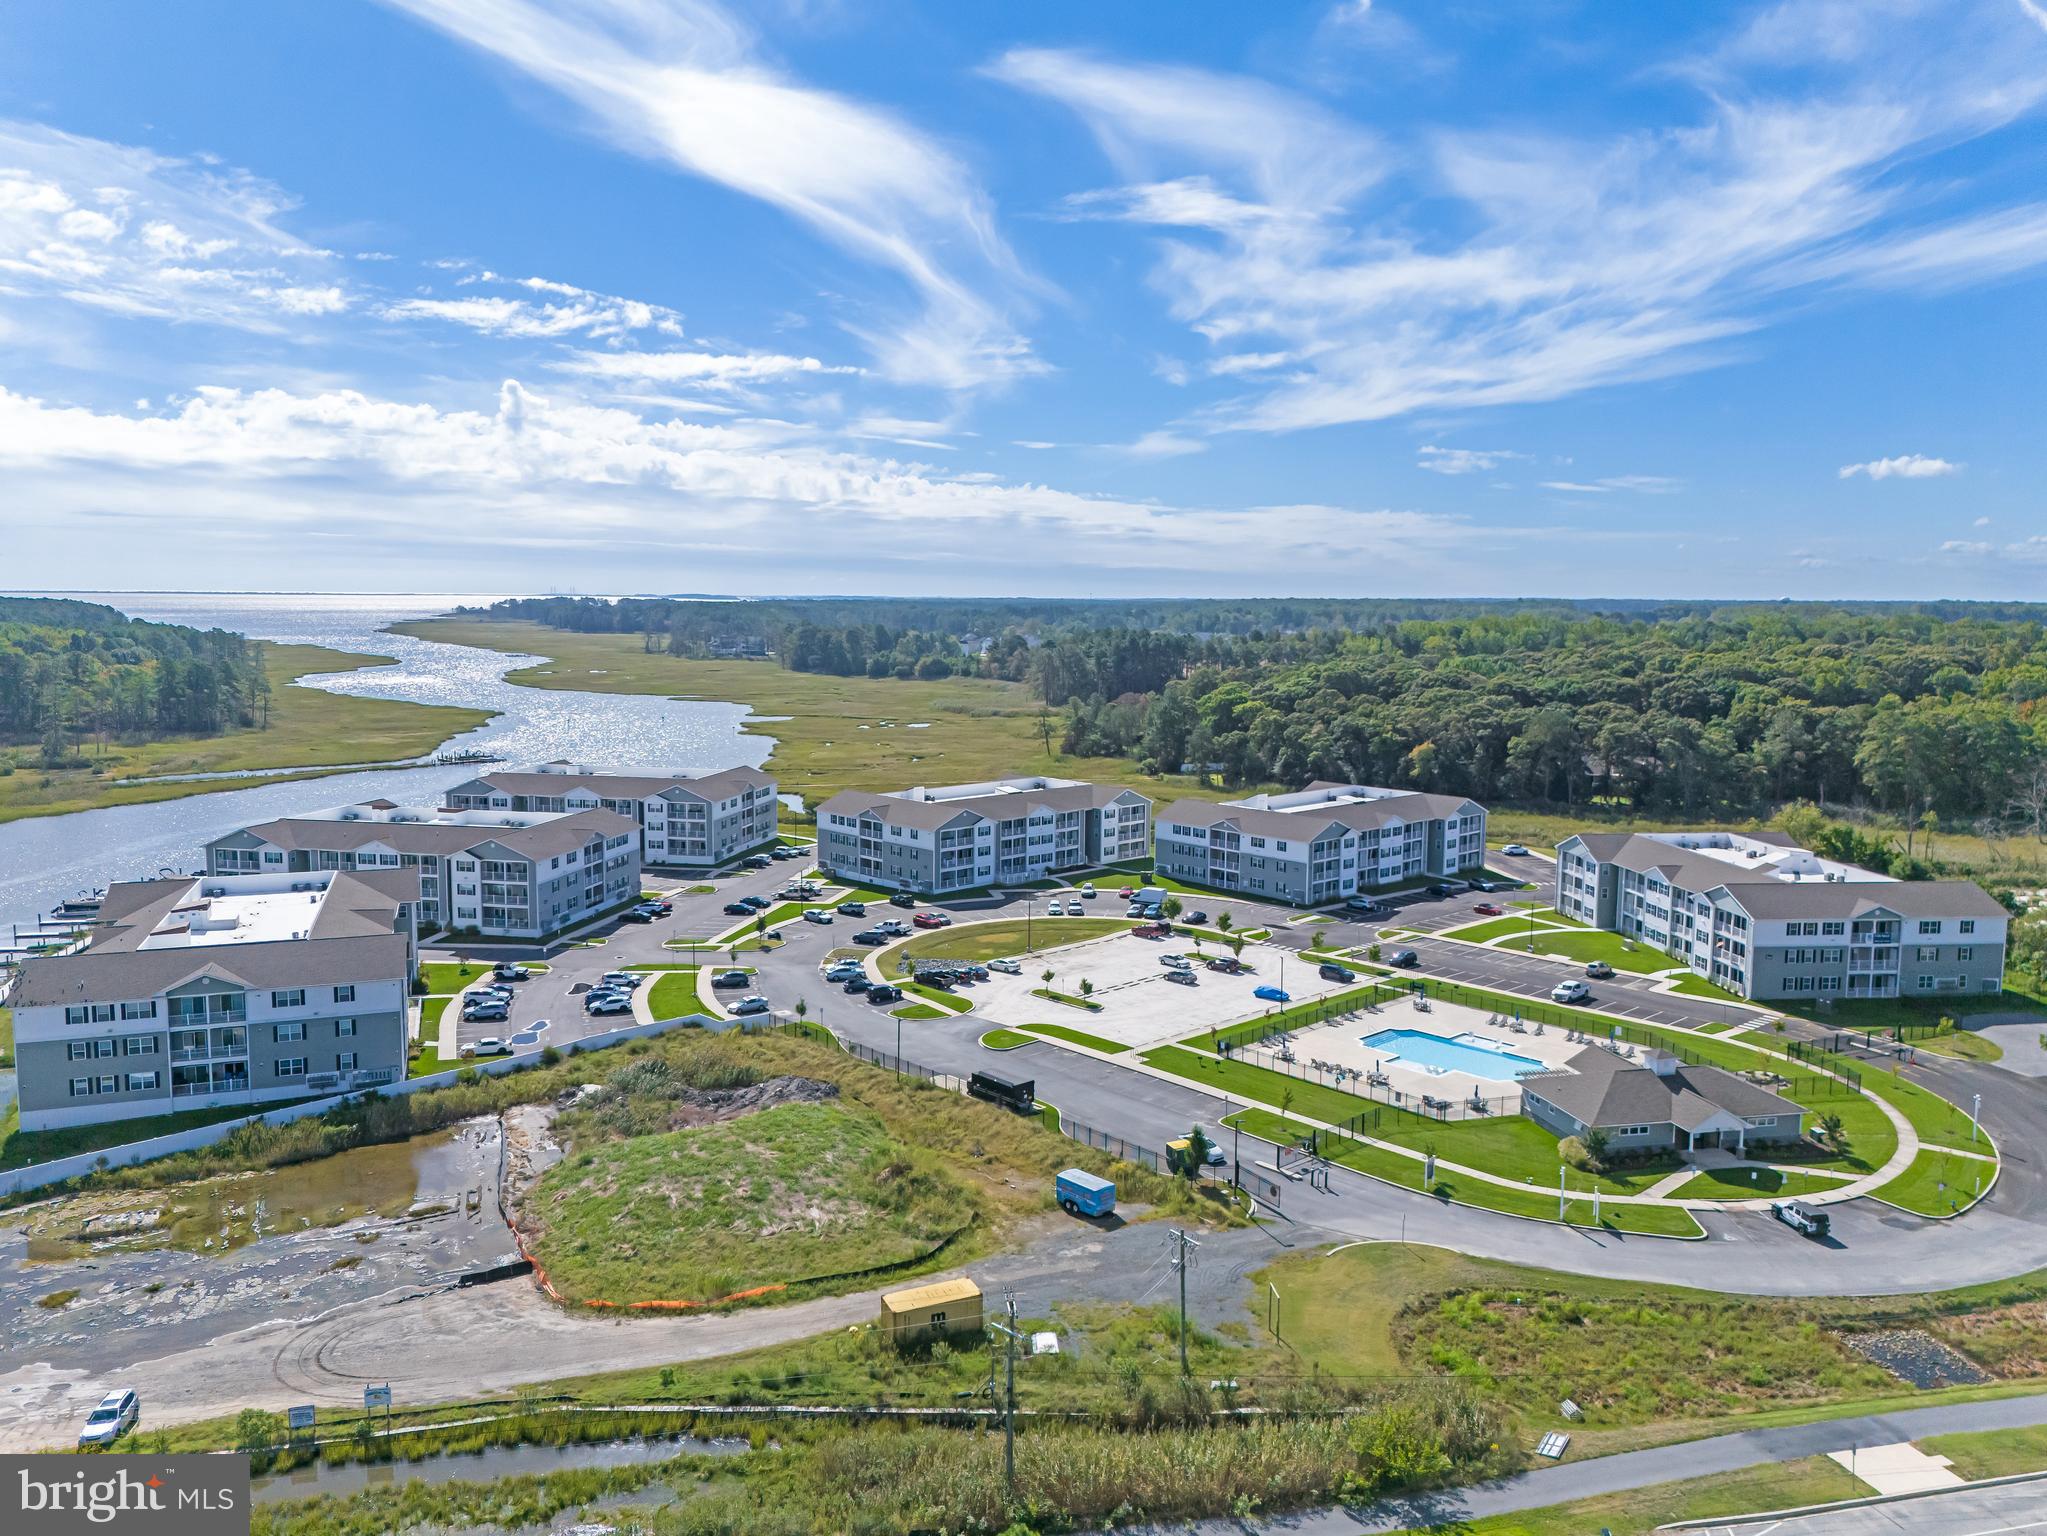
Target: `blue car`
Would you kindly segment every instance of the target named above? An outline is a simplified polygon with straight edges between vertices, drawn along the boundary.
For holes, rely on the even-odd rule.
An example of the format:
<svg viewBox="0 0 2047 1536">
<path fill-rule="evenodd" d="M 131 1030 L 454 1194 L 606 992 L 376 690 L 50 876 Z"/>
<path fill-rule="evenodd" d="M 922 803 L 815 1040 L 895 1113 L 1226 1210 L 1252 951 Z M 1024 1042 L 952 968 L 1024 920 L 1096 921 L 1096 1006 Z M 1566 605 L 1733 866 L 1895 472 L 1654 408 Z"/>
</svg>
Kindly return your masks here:
<svg viewBox="0 0 2047 1536">
<path fill-rule="evenodd" d="M 1261 985 L 1254 989 L 1254 997 L 1271 1002 L 1284 1003 L 1290 1001 L 1290 995 L 1279 987 L 1271 985 Z"/>
</svg>

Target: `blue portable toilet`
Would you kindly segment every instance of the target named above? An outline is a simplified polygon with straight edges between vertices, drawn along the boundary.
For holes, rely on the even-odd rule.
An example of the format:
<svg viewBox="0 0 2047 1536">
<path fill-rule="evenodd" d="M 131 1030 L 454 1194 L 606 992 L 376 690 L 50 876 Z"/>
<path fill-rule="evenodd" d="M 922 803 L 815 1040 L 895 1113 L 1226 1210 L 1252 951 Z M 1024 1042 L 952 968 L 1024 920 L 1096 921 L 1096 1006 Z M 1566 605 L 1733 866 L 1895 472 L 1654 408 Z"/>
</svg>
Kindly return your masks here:
<svg viewBox="0 0 2047 1536">
<path fill-rule="evenodd" d="M 1063 1171 L 1056 1177 L 1056 1193 L 1060 1206 L 1071 1215 L 1105 1216 L 1115 1211 L 1116 1187 L 1113 1181 L 1076 1168 Z"/>
</svg>

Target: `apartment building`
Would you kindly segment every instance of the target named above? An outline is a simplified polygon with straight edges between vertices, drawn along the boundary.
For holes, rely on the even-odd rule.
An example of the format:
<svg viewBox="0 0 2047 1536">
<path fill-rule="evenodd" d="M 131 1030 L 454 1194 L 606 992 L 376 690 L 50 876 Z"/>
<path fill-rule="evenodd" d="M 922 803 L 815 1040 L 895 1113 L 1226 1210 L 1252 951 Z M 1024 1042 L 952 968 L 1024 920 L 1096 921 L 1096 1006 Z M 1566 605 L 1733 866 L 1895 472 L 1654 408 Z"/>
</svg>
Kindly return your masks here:
<svg viewBox="0 0 2047 1536">
<path fill-rule="evenodd" d="M 409 981 L 417 970 L 415 915 L 420 880 L 414 870 L 383 869 L 189 877 L 111 885 L 87 943 L 71 952 L 25 962 L 12 996 L 22 1128 L 44 1130 L 183 1111 L 361 1090 L 398 1080 L 405 1074 Z"/>
<path fill-rule="evenodd" d="M 1197 884 L 1300 905 L 1317 905 L 1424 877 L 1448 878 L 1484 868 L 1487 811 L 1471 799 L 1318 780 L 1297 793 L 1256 795 L 1224 804 L 1184 798 L 1158 814 L 1155 863 L 1158 874 Z"/>
<path fill-rule="evenodd" d="M 443 931 L 484 939 L 531 940 L 547 938 L 631 902 L 640 891 L 641 865 L 637 824 L 605 809 L 555 813 L 403 807 L 379 800 L 259 824 L 215 839 L 207 845 L 207 870 L 214 875 L 339 870 L 410 869 L 420 879 L 419 924 L 422 931 Z"/>
<path fill-rule="evenodd" d="M 1974 882 L 1906 881 L 1818 856 L 1776 833 L 1680 832 L 1584 833 L 1557 845 L 1557 909 L 1566 915 L 1651 945 L 1715 984 L 1749 999 L 1869 999 L 2000 991 L 2009 914 Z"/>
<path fill-rule="evenodd" d="M 760 770 L 742 767 L 700 777 L 606 773 L 558 760 L 524 771 L 489 772 L 448 789 L 443 802 L 449 809 L 555 813 L 600 809 L 627 817 L 638 824 L 641 862 L 648 866 L 708 870 L 773 843 L 777 835 L 778 789 L 775 779 Z"/>
<path fill-rule="evenodd" d="M 1151 801 L 1133 790 L 1036 775 L 945 787 L 922 787 L 883 793 L 844 790 L 818 807 L 819 864 L 830 873 L 866 884 L 940 895 L 988 886 L 1025 883 L 1060 871 L 1145 858 L 1150 846 Z"/>
</svg>

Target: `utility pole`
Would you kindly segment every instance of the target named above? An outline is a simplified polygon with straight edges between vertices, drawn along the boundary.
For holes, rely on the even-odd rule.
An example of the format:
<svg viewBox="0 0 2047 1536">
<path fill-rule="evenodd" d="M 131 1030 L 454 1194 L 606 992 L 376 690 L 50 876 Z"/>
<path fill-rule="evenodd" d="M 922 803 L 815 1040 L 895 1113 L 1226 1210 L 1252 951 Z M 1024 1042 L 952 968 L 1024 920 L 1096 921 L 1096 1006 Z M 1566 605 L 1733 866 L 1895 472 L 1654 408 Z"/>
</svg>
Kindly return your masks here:
<svg viewBox="0 0 2047 1536">
<path fill-rule="evenodd" d="M 1013 1504 L 1015 1497 L 1014 1419 L 1016 1404 L 1014 1365 L 1018 1334 L 1016 1328 L 1016 1303 L 1012 1292 L 1005 1292 L 1005 1306 L 1008 1322 L 1004 1329 L 1006 1344 L 1005 1478 L 1009 1500 Z"/>
<path fill-rule="evenodd" d="M 1173 1266 L 1178 1271 L 1180 1316 L 1179 1337 L 1180 1371 L 1183 1376 L 1189 1373 L 1187 1346 L 1186 1277 L 1189 1261 L 1189 1250 L 1197 1248 L 1201 1245 L 1190 1238 L 1183 1229 L 1173 1229 L 1169 1234 L 1176 1248 Z"/>
</svg>

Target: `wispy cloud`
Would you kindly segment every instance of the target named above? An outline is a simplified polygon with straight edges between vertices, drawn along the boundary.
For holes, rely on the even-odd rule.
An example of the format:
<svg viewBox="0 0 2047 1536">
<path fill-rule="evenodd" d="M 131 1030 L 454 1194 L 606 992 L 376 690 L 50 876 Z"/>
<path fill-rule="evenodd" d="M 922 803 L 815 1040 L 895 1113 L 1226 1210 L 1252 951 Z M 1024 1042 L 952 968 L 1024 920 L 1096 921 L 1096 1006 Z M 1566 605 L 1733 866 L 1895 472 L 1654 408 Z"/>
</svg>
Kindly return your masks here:
<svg viewBox="0 0 2047 1536">
<path fill-rule="evenodd" d="M 1588 481 L 1550 480 L 1541 482 L 1542 488 L 1559 492 L 1583 494 L 1604 494 L 1614 492 L 1629 492 L 1654 495 L 1673 494 L 1682 489 L 1682 482 L 1669 477 L 1644 475 L 1620 475 Z"/>
<path fill-rule="evenodd" d="M 1491 471 L 1508 461 L 1525 459 L 1529 455 L 1509 450 L 1482 450 L 1434 445 L 1424 445 L 1418 448 L 1417 467 L 1444 475 L 1454 476 Z"/>
<path fill-rule="evenodd" d="M 1206 451 L 1208 444 L 1201 438 L 1188 436 L 1167 430 L 1153 430 L 1128 443 L 1112 446 L 1115 452 L 1134 459 L 1153 460 L 1197 454 Z"/>
<path fill-rule="evenodd" d="M 862 370 L 845 365 L 826 365 L 815 357 L 762 353 L 727 354 L 685 350 L 651 351 L 577 351 L 550 365 L 559 370 L 611 381 L 636 381 L 724 386 L 804 375 L 855 375 Z"/>
<path fill-rule="evenodd" d="M 1289 367 L 1269 384 L 1218 405 L 1210 428 L 1281 431 L 1447 408 L 1539 401 L 1714 365 L 1785 311 L 1790 294 L 1877 285 L 1931 288 L 1981 281 L 2047 263 L 2047 201 L 1957 216 L 1939 211 L 1949 186 L 1923 163 L 1957 144 L 1988 137 L 2037 109 L 2047 91 L 2047 48 L 2026 10 L 1898 0 L 1881 8 L 1826 0 L 1785 0 L 1715 53 L 1673 61 L 1668 78 L 1696 88 L 1696 109 L 1666 126 L 1598 139 L 1564 138 L 1545 128 L 1415 132 L 1385 145 L 1305 99 L 1250 80 L 1059 52 L 1010 53 L 994 67 L 1000 78 L 1068 105 L 1091 127 L 1124 183 L 1070 198 L 1068 216 L 1129 221 L 1163 232 L 1152 279 L 1174 316 L 1220 349 L 1287 352 Z M 1453 217 L 1416 217 L 1423 199 Z"/>
<path fill-rule="evenodd" d="M 1872 480 L 1936 478 L 1960 472 L 1961 465 L 1941 458 L 1914 454 L 1909 454 L 1841 466 L 1837 476 L 1843 480 L 1862 475 Z"/>
<path fill-rule="evenodd" d="M 613 143 L 774 205 L 857 257 L 897 273 L 916 293 L 921 309 L 911 316 L 853 317 L 844 322 L 871 347 L 883 372 L 900 380 L 967 388 L 1040 368 L 1009 315 L 1030 286 L 996 228 L 988 199 L 956 158 L 918 130 L 876 107 L 793 80 L 763 60 L 743 21 L 709 0 L 606 0 L 596 5 L 538 0 L 388 0 L 392 4 L 562 93 Z"/>
</svg>

